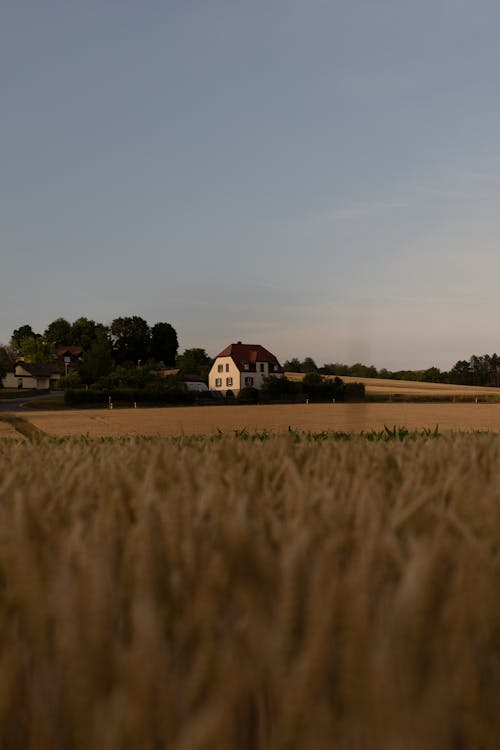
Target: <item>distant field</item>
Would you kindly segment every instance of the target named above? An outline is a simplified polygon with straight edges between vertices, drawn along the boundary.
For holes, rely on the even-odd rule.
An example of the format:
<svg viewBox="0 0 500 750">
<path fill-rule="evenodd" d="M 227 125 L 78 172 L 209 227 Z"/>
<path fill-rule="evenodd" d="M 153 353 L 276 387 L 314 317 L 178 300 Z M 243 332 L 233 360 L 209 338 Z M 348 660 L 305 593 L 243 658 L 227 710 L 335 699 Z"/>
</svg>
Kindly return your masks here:
<svg viewBox="0 0 500 750">
<path fill-rule="evenodd" d="M 500 399 L 500 389 L 490 387 L 466 386 L 435 383 L 428 383 L 416 381 L 408 381 L 389 379 L 340 376 L 343 381 L 347 383 L 355 382 L 364 383 L 367 395 L 380 395 L 417 396 L 464 397 L 472 398 L 477 397 L 494 396 Z M 286 377 L 290 380 L 298 382 L 305 376 L 301 373 L 291 373 L 287 372 Z"/>
<path fill-rule="evenodd" d="M 131 435 L 170 436 L 177 435 L 210 434 L 240 430 L 257 431 L 285 432 L 290 428 L 303 431 L 341 431 L 358 433 L 364 431 L 383 429 L 385 425 L 406 427 L 411 430 L 438 427 L 443 431 L 456 430 L 500 430 L 500 404 L 450 403 L 427 404 L 399 403 L 365 403 L 337 404 L 316 404 L 192 407 L 137 409 L 106 409 L 24 412 L 23 417 L 49 436 L 70 436 L 87 435 L 94 437 Z"/>
</svg>

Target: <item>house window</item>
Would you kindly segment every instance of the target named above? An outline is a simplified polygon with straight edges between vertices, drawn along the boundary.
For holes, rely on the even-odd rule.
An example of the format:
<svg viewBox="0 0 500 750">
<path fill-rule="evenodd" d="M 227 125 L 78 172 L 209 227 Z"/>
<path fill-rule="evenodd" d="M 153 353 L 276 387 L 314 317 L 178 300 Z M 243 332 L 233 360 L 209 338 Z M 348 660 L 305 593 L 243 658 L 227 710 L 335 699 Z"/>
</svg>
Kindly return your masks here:
<svg viewBox="0 0 500 750">
<path fill-rule="evenodd" d="M 222 378 L 216 378 L 215 382 L 215 386 L 217 387 L 221 387 L 222 385 Z"/>
<path fill-rule="evenodd" d="M 277 371 L 278 370 L 278 366 L 276 365 L 274 365 L 273 368 L 274 371 Z"/>
<path fill-rule="evenodd" d="M 223 365 L 221 364 L 219 364 L 217 370 L 219 372 L 223 372 Z"/>
<path fill-rule="evenodd" d="M 248 371 L 249 369 L 249 365 L 248 363 L 244 363 L 244 370 Z"/>
<path fill-rule="evenodd" d="M 244 382 L 245 382 L 245 386 L 253 386 L 254 382 L 254 378 L 252 377 L 245 377 Z"/>
<path fill-rule="evenodd" d="M 260 363 L 259 368 L 260 366 L 260 372 L 264 372 L 265 368 L 265 367 L 264 363 Z"/>
<path fill-rule="evenodd" d="M 233 378 L 231 377 L 227 377 L 226 380 L 226 385 L 227 387 L 231 387 L 233 384 Z"/>
</svg>

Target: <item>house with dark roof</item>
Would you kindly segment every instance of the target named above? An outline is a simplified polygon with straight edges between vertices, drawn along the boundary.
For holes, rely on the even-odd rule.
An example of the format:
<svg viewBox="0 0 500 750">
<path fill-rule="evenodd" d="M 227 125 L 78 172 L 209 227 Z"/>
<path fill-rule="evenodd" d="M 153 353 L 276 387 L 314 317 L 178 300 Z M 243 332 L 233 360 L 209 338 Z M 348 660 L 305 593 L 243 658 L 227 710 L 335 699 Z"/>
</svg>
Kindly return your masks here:
<svg viewBox="0 0 500 750">
<path fill-rule="evenodd" d="M 22 359 L 15 360 L 9 356 L 8 352 L 4 349 L 0 347 L 0 360 L 6 373 L 0 385 L 6 388 L 10 388 L 44 390 L 48 390 L 54 388 L 57 382 L 65 372 L 65 366 L 63 363 L 56 361 L 47 364 L 26 362 Z"/>
<path fill-rule="evenodd" d="M 40 390 L 49 390 L 55 387 L 58 381 L 64 374 L 64 367 L 56 363 L 52 364 L 30 363 L 22 361 L 17 361 L 15 367 L 15 372 L 16 384 L 19 389 L 24 388 Z"/>
<path fill-rule="evenodd" d="M 246 387 L 262 388 L 265 378 L 272 376 L 283 377 L 283 370 L 276 356 L 260 345 L 243 343 L 239 341 L 229 345 L 217 355 L 209 374 L 209 389 L 225 393 L 229 390 L 236 392 Z"/>
</svg>

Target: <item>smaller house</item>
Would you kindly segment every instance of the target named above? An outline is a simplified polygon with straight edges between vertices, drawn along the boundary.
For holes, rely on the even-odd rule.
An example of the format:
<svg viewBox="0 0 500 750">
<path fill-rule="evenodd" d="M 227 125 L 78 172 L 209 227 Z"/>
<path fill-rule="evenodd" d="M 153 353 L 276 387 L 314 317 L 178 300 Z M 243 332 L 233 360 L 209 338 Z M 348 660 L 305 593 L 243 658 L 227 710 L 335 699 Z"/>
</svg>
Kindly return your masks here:
<svg viewBox="0 0 500 750">
<path fill-rule="evenodd" d="M 16 383 L 14 387 L 21 389 L 49 390 L 55 387 L 58 381 L 64 373 L 64 368 L 60 365 L 56 363 L 52 364 L 30 363 L 22 361 L 17 361 L 15 367 L 15 377 Z"/>
<path fill-rule="evenodd" d="M 240 341 L 231 344 L 218 354 L 209 373 L 209 389 L 224 393 L 229 390 L 236 392 L 246 387 L 262 388 L 265 378 L 270 376 L 283 377 L 283 369 L 275 355 L 260 345 L 246 344 Z"/>
</svg>

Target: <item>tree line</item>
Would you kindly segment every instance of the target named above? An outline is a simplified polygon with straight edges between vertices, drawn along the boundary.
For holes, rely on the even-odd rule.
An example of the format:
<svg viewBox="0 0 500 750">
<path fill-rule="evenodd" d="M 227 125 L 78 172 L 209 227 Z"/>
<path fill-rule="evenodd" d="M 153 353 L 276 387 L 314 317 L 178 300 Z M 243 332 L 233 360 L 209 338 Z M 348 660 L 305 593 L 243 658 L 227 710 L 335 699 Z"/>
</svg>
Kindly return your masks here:
<svg viewBox="0 0 500 750">
<path fill-rule="evenodd" d="M 392 371 L 385 368 L 378 369 L 373 365 L 367 365 L 360 363 L 349 365 L 339 362 L 326 363 L 320 366 L 309 356 L 302 361 L 295 357 L 283 363 L 284 371 L 308 373 L 315 372 L 325 375 L 332 375 L 418 381 L 465 385 L 500 387 L 500 355 L 495 354 L 473 355 L 467 360 L 460 360 L 448 371 L 442 371 L 437 367 L 432 367 L 420 370 L 402 370 Z"/>
<path fill-rule="evenodd" d="M 30 324 L 23 325 L 13 331 L 7 351 L 12 359 L 22 358 L 33 363 L 49 363 L 54 361 L 55 348 L 60 346 L 79 347 L 83 350 L 76 366 L 68 376 L 61 381 L 61 387 L 78 387 L 97 383 L 105 387 L 141 387 L 156 380 L 158 369 L 178 368 L 184 373 L 196 373 L 207 378 L 212 361 L 203 348 L 186 349 L 180 356 L 177 332 L 169 322 L 158 322 L 151 326 L 140 316 L 117 317 L 108 325 L 82 316 L 72 322 L 60 317 L 51 322 L 42 333 L 35 332 Z M 0 349 L 0 378 L 6 373 L 6 363 L 2 358 Z"/>
</svg>

